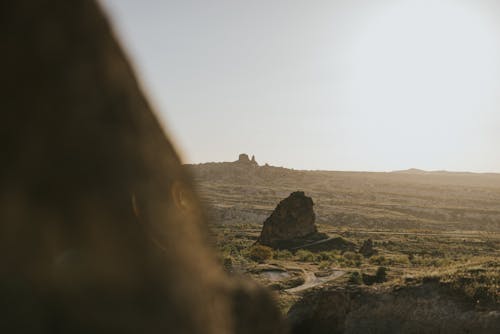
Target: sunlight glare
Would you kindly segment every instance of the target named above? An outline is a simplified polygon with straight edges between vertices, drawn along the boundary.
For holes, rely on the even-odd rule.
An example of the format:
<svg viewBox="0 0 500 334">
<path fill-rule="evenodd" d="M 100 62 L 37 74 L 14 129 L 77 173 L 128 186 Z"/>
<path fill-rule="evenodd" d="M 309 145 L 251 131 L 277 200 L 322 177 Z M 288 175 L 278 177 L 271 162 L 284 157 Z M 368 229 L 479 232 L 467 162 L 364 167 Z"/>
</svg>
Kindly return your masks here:
<svg viewBox="0 0 500 334">
<path fill-rule="evenodd" d="M 375 146 L 391 146 L 393 150 L 376 153 L 400 153 L 399 159 L 411 159 L 410 155 L 426 155 L 428 159 L 453 150 L 463 150 L 466 141 L 480 146 L 480 138 L 467 138 L 467 132 L 477 132 L 477 127 L 484 126 L 477 114 L 493 112 L 498 84 L 498 57 L 496 37 L 493 33 L 488 21 L 480 13 L 455 1 L 404 1 L 379 9 L 365 22 L 357 37 L 353 38 L 349 90 L 349 102 L 350 110 L 362 133 L 370 134 L 367 139 Z M 372 136 L 375 129 L 380 131 L 379 136 Z M 412 162 L 400 160 L 401 165 Z M 420 156 L 421 161 L 429 161 Z"/>
</svg>

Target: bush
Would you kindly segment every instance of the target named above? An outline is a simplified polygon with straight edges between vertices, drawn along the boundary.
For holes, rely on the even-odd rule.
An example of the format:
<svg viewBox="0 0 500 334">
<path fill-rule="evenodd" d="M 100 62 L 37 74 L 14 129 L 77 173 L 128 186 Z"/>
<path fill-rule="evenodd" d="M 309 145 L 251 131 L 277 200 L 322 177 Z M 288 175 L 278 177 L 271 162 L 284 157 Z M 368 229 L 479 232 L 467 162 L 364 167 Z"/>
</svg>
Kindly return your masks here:
<svg viewBox="0 0 500 334">
<path fill-rule="evenodd" d="M 318 260 L 323 261 L 334 261 L 335 259 L 335 253 L 326 251 L 321 251 L 317 256 Z"/>
<path fill-rule="evenodd" d="M 349 252 L 345 252 L 343 255 L 344 258 L 350 261 L 360 261 L 362 257 L 361 256 L 360 254 L 348 251 Z"/>
<path fill-rule="evenodd" d="M 223 259 L 223 265 L 224 269 L 228 272 L 231 272 L 233 269 L 233 260 L 231 256 L 228 256 Z"/>
<path fill-rule="evenodd" d="M 274 253 L 274 258 L 277 259 L 284 260 L 293 258 L 293 254 L 289 251 L 287 250 L 276 250 Z"/>
<path fill-rule="evenodd" d="M 298 250 L 295 254 L 298 260 L 298 261 L 305 262 L 314 262 L 316 259 L 315 255 L 311 252 L 306 250 Z"/>
<path fill-rule="evenodd" d="M 377 282 L 382 283 L 380 282 L 385 282 L 387 278 L 387 268 L 385 267 L 378 267 L 378 268 L 375 275 L 376 279 Z"/>
<path fill-rule="evenodd" d="M 380 265 L 386 265 L 390 264 L 388 263 L 389 261 L 382 255 L 377 255 L 379 256 L 374 256 L 370 258 L 370 263 Z"/>
<path fill-rule="evenodd" d="M 346 252 L 340 257 L 338 259 L 339 264 L 343 266 L 352 266 L 357 267 L 361 266 L 362 262 L 362 257 L 360 254 L 348 251 L 349 252 Z"/>
<path fill-rule="evenodd" d="M 256 262 L 262 263 L 272 258 L 273 254 L 273 250 L 269 247 L 261 245 L 254 245 L 250 250 L 248 255 L 250 259 Z"/>
<path fill-rule="evenodd" d="M 361 277 L 362 282 L 367 285 L 371 285 L 377 283 L 382 283 L 386 281 L 387 279 L 387 268 L 383 267 L 379 267 L 376 272 L 375 275 L 363 273 Z"/>
<path fill-rule="evenodd" d="M 348 282 L 351 284 L 360 285 L 362 284 L 362 280 L 361 276 L 359 272 L 355 271 L 356 272 L 351 272 Z"/>
</svg>

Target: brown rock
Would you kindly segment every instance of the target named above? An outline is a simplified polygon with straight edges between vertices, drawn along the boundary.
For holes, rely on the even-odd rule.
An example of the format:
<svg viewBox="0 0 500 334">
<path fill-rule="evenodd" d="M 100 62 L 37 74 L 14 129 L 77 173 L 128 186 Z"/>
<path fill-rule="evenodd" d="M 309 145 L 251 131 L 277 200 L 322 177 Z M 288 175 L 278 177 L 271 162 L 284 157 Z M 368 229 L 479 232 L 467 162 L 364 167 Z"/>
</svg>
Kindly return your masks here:
<svg viewBox="0 0 500 334">
<path fill-rule="evenodd" d="M 241 155 L 240 153 L 237 161 L 235 161 L 235 163 L 243 165 L 254 166 L 258 166 L 258 164 L 255 159 L 255 155 L 254 157 L 253 155 L 251 161 L 249 157 L 247 154 L 243 153 Z"/>
<path fill-rule="evenodd" d="M 239 155 L 238 162 L 243 163 L 250 163 L 250 160 L 248 155 L 243 153 Z"/>
<path fill-rule="evenodd" d="M 500 312 L 495 308 L 478 308 L 475 303 L 471 303 L 467 296 L 448 286 L 434 282 L 414 286 L 400 287 L 390 287 L 381 289 L 365 288 L 350 286 L 346 288 L 334 287 L 326 287 L 319 289 L 313 289 L 305 293 L 301 299 L 291 307 L 287 315 L 292 334 L 363 333 L 443 333 L 447 334 L 464 333 L 497 333 L 500 325 Z"/>
<path fill-rule="evenodd" d="M 314 203 L 311 198 L 306 196 L 303 191 L 298 191 L 292 193 L 289 197 L 281 201 L 270 216 L 266 219 L 260 236 L 258 240 L 259 243 L 265 245 L 275 248 L 290 248 L 299 246 L 299 245 L 312 242 L 326 238 L 327 236 L 318 232 L 315 223 L 315 214 L 313 208 Z"/>
</svg>

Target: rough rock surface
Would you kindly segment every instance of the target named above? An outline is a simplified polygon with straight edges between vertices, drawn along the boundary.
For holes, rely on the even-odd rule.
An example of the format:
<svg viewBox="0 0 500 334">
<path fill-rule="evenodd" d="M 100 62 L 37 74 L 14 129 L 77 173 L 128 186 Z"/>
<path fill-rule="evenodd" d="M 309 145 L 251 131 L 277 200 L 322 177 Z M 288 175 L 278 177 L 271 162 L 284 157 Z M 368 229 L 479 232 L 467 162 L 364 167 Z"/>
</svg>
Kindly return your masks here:
<svg viewBox="0 0 500 334">
<path fill-rule="evenodd" d="M 315 214 L 313 208 L 314 203 L 311 198 L 307 196 L 301 191 L 297 191 L 292 193 L 289 197 L 281 201 L 270 216 L 265 220 L 258 243 L 275 248 L 291 248 L 323 239 L 327 238 L 326 234 L 318 233 L 315 223 Z"/>
<path fill-rule="evenodd" d="M 296 250 L 301 249 L 307 250 L 313 252 L 318 252 L 335 250 L 348 251 L 355 251 L 355 244 L 352 242 L 341 237 L 330 237 L 332 238 L 323 239 L 319 241 L 314 242 L 310 244 L 302 245 L 298 247 L 290 249 L 292 251 Z"/>
<path fill-rule="evenodd" d="M 240 154 L 237 161 L 234 162 L 240 164 L 245 165 L 258 166 L 258 164 L 255 159 L 255 155 L 254 157 L 253 155 L 251 161 L 249 157 L 247 154 L 243 153 L 241 154 Z"/>
<path fill-rule="evenodd" d="M 500 310 L 496 308 L 485 309 L 477 308 L 475 301 L 470 299 L 448 286 L 437 283 L 427 283 L 416 286 L 378 290 L 363 288 L 335 288 L 323 289 L 309 292 L 291 308 L 288 314 L 288 319 L 292 327 L 293 334 L 378 333 L 382 334 L 401 333 L 497 333 L 500 326 Z"/>
</svg>

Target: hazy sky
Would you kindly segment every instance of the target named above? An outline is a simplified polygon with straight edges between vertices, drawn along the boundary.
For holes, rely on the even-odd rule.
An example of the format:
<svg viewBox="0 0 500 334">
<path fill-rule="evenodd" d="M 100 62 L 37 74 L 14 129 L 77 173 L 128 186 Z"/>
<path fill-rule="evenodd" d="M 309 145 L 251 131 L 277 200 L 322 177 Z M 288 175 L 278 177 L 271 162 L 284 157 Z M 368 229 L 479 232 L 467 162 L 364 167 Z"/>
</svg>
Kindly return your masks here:
<svg viewBox="0 0 500 334">
<path fill-rule="evenodd" d="M 255 154 L 258 162 L 301 169 L 355 170 L 385 171 L 410 168 L 482 171 L 500 171 L 500 2 L 495 0 L 245 0 L 104 0 L 104 4 L 114 20 L 116 29 L 135 66 L 147 94 L 178 147 L 185 162 L 232 161 L 242 152 Z"/>
</svg>

